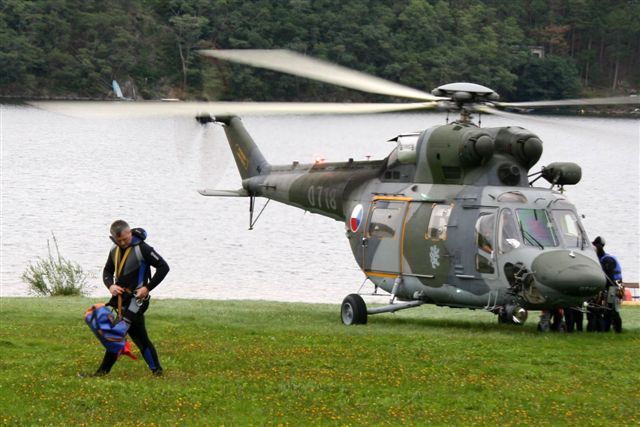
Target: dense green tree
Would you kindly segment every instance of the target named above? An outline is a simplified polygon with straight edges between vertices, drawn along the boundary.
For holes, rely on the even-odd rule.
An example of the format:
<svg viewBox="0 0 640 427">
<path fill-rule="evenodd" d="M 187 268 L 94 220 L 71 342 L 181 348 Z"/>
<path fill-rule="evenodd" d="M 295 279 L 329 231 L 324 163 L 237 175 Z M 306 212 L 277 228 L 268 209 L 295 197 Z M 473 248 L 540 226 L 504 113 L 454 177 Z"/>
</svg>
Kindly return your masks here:
<svg viewBox="0 0 640 427">
<path fill-rule="evenodd" d="M 1 0 L 0 5 L 0 94 L 7 96 L 54 96 L 107 97 L 111 80 L 118 79 L 125 90 L 145 98 L 170 97 L 247 100 L 385 100 L 389 99 L 273 72 L 200 58 L 195 51 L 200 48 L 287 48 L 424 90 L 453 81 L 471 81 L 487 85 L 509 98 L 545 98 L 575 96 L 581 92 L 628 93 L 640 86 L 640 0 L 387 0 L 252 0 L 115 0 L 108 2 L 93 0 Z M 545 57 L 537 59 L 530 54 L 532 47 L 543 47 Z"/>
<path fill-rule="evenodd" d="M 557 56 L 549 55 L 544 58 L 531 57 L 516 70 L 519 76 L 515 90 L 510 98 L 514 100 L 559 99 L 576 97 L 580 90 L 578 73 L 574 63 L 570 59 Z"/>
</svg>

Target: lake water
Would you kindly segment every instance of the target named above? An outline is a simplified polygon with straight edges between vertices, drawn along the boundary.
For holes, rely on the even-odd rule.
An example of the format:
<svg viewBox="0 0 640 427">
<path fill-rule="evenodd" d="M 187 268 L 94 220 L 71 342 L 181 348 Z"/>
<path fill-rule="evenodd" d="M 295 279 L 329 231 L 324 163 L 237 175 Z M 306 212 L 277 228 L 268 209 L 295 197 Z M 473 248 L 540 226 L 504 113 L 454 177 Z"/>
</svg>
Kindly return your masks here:
<svg viewBox="0 0 640 427">
<path fill-rule="evenodd" d="M 28 296 L 27 288 L 19 277 L 31 261 L 47 255 L 47 240 L 56 235 L 62 255 L 81 264 L 88 273 L 93 296 L 107 296 L 100 274 L 109 249 L 108 228 L 113 219 L 122 218 L 149 231 L 148 242 L 169 261 L 171 272 L 153 294 L 160 297 L 223 299 L 254 299 L 340 303 L 345 295 L 357 291 L 365 278 L 352 257 L 341 223 L 274 202 L 270 203 L 253 231 L 248 231 L 248 198 L 203 198 L 195 190 L 204 186 L 235 190 L 241 186 L 222 131 L 218 129 L 202 130 L 191 120 L 157 119 L 77 119 L 24 107 L 3 107 L 0 114 L 2 146 L 1 281 L 0 296 Z M 583 167 L 583 180 L 578 186 L 568 187 L 567 196 L 577 205 L 590 237 L 605 235 L 608 250 L 619 257 L 626 281 L 639 281 L 639 166 L 640 120 L 568 117 L 545 117 L 542 122 L 524 117 L 519 122 L 494 116 L 482 116 L 482 126 L 520 125 L 534 131 L 544 142 L 545 153 L 536 167 L 556 161 L 575 161 Z M 319 157 L 332 161 L 385 157 L 394 146 L 386 140 L 400 133 L 421 130 L 445 121 L 444 113 L 347 116 L 244 117 L 244 123 L 271 163 L 310 162 Z"/>
</svg>

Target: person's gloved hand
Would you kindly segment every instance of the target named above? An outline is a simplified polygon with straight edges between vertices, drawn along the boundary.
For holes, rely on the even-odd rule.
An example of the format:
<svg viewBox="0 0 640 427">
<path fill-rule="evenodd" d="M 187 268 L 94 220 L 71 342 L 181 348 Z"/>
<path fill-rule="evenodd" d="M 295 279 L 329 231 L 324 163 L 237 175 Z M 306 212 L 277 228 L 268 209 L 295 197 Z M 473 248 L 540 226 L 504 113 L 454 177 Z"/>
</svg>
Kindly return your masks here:
<svg viewBox="0 0 640 427">
<path fill-rule="evenodd" d="M 109 287 L 109 289 L 110 293 L 114 296 L 120 295 L 124 292 L 124 288 L 116 284 L 114 284 Z"/>
</svg>

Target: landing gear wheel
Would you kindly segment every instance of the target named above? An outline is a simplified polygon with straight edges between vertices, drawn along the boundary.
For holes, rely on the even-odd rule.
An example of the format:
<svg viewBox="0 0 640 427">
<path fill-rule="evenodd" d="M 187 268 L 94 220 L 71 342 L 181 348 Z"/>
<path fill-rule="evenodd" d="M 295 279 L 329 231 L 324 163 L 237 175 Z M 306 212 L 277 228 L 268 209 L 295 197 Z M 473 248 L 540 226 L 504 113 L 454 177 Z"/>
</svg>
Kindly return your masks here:
<svg viewBox="0 0 640 427">
<path fill-rule="evenodd" d="M 523 308 L 517 305 L 508 305 L 504 307 L 501 307 L 498 313 L 498 323 L 503 324 L 508 324 L 523 325 L 526 321 L 528 317 L 528 312 Z"/>
<path fill-rule="evenodd" d="M 367 324 L 367 311 L 365 302 L 359 294 L 350 294 L 343 300 L 341 308 L 341 317 L 343 324 L 347 325 L 358 324 Z"/>
</svg>

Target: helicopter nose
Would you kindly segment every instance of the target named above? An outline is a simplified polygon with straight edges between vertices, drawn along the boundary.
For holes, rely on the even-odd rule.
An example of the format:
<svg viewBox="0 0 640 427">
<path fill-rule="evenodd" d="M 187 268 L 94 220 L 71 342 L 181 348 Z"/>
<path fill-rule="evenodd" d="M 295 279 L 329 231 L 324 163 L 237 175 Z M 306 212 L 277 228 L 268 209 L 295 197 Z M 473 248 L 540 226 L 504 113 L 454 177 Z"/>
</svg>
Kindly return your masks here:
<svg viewBox="0 0 640 427">
<path fill-rule="evenodd" d="M 532 264 L 532 269 L 535 273 L 536 279 L 544 285 L 566 295 L 577 296 L 593 296 L 599 291 L 603 289 L 606 283 L 606 279 L 598 262 L 583 255 L 567 250 L 559 250 L 541 254 L 535 258 Z"/>
</svg>

